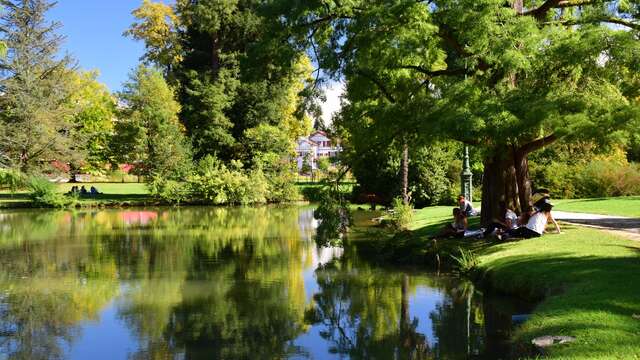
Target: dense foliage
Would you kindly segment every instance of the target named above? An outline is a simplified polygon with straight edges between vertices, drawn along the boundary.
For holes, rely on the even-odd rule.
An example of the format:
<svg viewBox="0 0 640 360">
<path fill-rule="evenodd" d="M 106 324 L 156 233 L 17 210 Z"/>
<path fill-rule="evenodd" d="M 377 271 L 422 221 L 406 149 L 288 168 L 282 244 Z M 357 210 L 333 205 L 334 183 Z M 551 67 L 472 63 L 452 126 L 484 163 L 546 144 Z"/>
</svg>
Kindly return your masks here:
<svg viewBox="0 0 640 360">
<path fill-rule="evenodd" d="M 25 172 L 47 166 L 46 160 L 66 160 L 75 153 L 77 144 L 72 143 L 72 125 L 68 116 L 70 112 L 66 104 L 70 91 L 69 73 L 72 60 L 67 56 L 60 57 L 58 53 L 63 38 L 54 31 L 61 25 L 57 23 L 48 24 L 44 15 L 53 5 L 45 0 L 34 0 L 30 1 L 2 1 L 0 11 L 0 35 L 8 50 L 6 57 L 0 57 L 0 167 L 15 167 Z"/>
<path fill-rule="evenodd" d="M 347 129 L 365 134 L 360 138 L 369 140 L 374 148 L 396 142 L 418 145 L 436 138 L 446 138 L 472 145 L 483 157 L 483 220 L 487 221 L 498 214 L 497 204 L 502 199 L 518 210 L 528 207 L 531 185 L 528 172 L 528 155 L 556 141 L 569 142 L 578 139 L 590 139 L 598 143 L 619 142 L 624 128 L 638 119 L 639 78 L 638 3 L 626 1 L 595 1 L 591 2 L 474 0 L 464 1 L 441 1 L 377 0 L 338 3 L 298 2 L 282 9 L 291 29 L 299 29 L 291 38 L 317 50 L 319 64 L 332 76 L 346 79 L 348 107 L 343 115 L 344 121 L 354 123 Z"/>
</svg>

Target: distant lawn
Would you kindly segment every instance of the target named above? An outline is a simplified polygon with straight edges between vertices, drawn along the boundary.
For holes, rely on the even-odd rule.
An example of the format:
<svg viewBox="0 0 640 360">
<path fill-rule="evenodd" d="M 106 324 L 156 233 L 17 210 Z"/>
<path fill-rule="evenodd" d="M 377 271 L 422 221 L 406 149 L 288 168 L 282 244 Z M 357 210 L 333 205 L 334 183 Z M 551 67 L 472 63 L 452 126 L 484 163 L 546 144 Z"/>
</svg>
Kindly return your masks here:
<svg viewBox="0 0 640 360">
<path fill-rule="evenodd" d="M 95 186 L 101 194 L 94 196 L 83 196 L 79 197 L 80 202 L 87 205 L 96 204 L 122 203 L 125 202 L 142 202 L 149 199 L 149 193 L 144 183 L 64 183 L 57 185 L 60 193 L 68 193 L 73 186 L 85 186 L 88 192 L 92 186 Z M 20 191 L 14 195 L 6 191 L 0 191 L 0 207 L 8 207 L 26 205 L 30 202 L 28 195 L 25 191 Z"/>
<path fill-rule="evenodd" d="M 601 198 L 587 199 L 577 199 L 555 200 L 556 205 L 555 209 L 560 211 L 577 212 L 610 215 L 614 215 L 632 217 L 640 217 L 640 196 L 634 196 L 630 197 Z"/>
<path fill-rule="evenodd" d="M 79 188 L 83 186 L 89 191 L 91 186 L 95 186 L 99 191 L 105 194 L 132 195 L 148 195 L 148 191 L 146 185 L 143 183 L 64 183 L 58 185 L 60 192 L 68 192 L 74 186 L 78 186 Z"/>
</svg>

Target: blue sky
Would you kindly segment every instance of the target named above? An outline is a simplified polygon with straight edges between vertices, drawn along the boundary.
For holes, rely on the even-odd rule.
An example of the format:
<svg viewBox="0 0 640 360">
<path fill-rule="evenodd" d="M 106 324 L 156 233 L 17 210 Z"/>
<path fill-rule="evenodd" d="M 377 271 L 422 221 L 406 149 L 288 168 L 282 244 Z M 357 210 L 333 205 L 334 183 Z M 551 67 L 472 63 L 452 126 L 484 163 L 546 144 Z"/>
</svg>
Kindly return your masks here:
<svg viewBox="0 0 640 360">
<path fill-rule="evenodd" d="M 141 4 L 142 0 L 59 0 L 57 5 L 49 12 L 48 16 L 50 20 L 60 21 L 63 26 L 58 32 L 67 37 L 62 50 L 70 53 L 79 62 L 79 66 L 83 69 L 90 70 L 97 69 L 101 73 L 99 80 L 107 85 L 113 91 L 119 91 L 123 82 L 127 80 L 129 72 L 136 67 L 144 51 L 144 44 L 121 36 L 134 20 L 130 12 Z"/>
</svg>

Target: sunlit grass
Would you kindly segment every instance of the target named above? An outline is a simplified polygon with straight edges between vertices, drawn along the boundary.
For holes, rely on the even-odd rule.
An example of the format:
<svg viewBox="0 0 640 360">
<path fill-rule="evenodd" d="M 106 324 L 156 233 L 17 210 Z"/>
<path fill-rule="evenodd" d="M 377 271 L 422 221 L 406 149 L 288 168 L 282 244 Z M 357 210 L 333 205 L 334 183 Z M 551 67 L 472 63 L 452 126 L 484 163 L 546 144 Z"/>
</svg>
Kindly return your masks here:
<svg viewBox="0 0 640 360">
<path fill-rule="evenodd" d="M 640 196 L 632 196 L 630 197 L 598 198 L 590 199 L 576 199 L 556 200 L 556 210 L 587 213 L 624 216 L 633 217 L 640 217 Z"/>
<path fill-rule="evenodd" d="M 629 240 L 597 230 L 565 226 L 563 235 L 546 235 L 538 239 L 524 240 L 491 246 L 481 251 L 481 268 L 495 288 L 528 297 L 544 297 L 531 319 L 517 332 L 516 339 L 520 343 L 528 343 L 537 336 L 550 335 L 567 335 L 576 337 L 576 343 L 554 347 L 550 353 L 551 357 L 578 359 L 594 358 L 611 359 L 640 359 L 640 321 L 632 316 L 640 313 L 639 293 L 640 281 L 640 243 Z"/>
<path fill-rule="evenodd" d="M 137 202 L 149 200 L 149 195 L 147 187 L 144 183 L 65 183 L 63 184 L 58 184 L 58 191 L 62 193 L 68 193 L 73 186 L 85 186 L 88 192 L 92 186 L 95 186 L 101 194 L 93 196 L 79 196 L 79 200 L 83 205 L 116 203 L 131 202 Z M 0 191 L 0 207 L 10 207 L 23 205 L 27 205 L 30 201 L 27 191 L 19 191 L 14 194 L 7 191 Z"/>
</svg>

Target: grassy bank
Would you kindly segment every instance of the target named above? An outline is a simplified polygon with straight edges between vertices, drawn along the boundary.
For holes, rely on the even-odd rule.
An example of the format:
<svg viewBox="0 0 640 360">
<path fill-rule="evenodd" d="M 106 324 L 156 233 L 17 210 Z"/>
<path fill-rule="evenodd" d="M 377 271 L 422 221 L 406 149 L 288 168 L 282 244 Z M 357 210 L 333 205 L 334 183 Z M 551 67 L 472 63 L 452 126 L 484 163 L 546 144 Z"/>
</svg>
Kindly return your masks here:
<svg viewBox="0 0 640 360">
<path fill-rule="evenodd" d="M 587 199 L 570 199 L 553 201 L 556 203 L 556 210 L 574 212 L 591 213 L 595 214 L 614 215 L 632 217 L 640 217 L 640 196 L 634 196 L 630 197 L 601 198 Z"/>
<path fill-rule="evenodd" d="M 634 314 L 640 315 L 640 303 L 637 298 L 640 280 L 640 243 L 597 230 L 564 225 L 562 234 L 548 234 L 541 238 L 497 244 L 478 240 L 438 240 L 437 247 L 443 257 L 461 247 L 474 250 L 478 257 L 479 263 L 477 274 L 480 280 L 494 289 L 529 299 L 541 300 L 531 319 L 516 331 L 514 341 L 524 353 L 533 338 L 545 335 L 567 335 L 577 337 L 575 343 L 553 347 L 548 353 L 551 358 L 574 359 L 640 359 L 640 319 L 635 318 Z M 450 207 L 436 207 L 417 210 L 409 232 L 379 237 L 381 241 L 374 241 L 362 248 L 379 259 L 408 263 L 428 264 L 433 257 L 433 242 L 427 239 L 450 220 Z"/>
<path fill-rule="evenodd" d="M 86 207 L 99 206 L 137 205 L 142 205 L 153 200 L 149 195 L 145 184 L 141 183 L 79 183 L 75 184 L 69 183 L 57 184 L 59 193 L 68 193 L 73 186 L 84 186 L 88 191 L 93 185 L 102 193 L 94 196 L 81 196 L 77 199 L 81 205 Z M 29 207 L 31 202 L 27 193 L 22 190 L 14 194 L 4 191 L 0 193 L 0 208 L 25 207 Z"/>
</svg>

